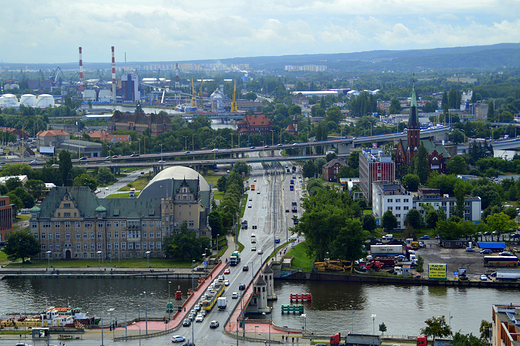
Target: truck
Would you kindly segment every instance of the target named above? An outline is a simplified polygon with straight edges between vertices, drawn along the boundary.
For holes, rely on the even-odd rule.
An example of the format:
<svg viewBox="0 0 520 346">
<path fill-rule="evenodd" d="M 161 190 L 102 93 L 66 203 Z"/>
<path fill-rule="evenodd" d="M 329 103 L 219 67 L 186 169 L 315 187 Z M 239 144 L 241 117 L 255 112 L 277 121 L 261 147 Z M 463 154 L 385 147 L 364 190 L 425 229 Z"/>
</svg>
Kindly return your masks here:
<svg viewBox="0 0 520 346">
<path fill-rule="evenodd" d="M 225 310 L 227 306 L 227 301 L 226 297 L 219 297 L 217 300 L 217 306 L 219 310 Z"/>
<path fill-rule="evenodd" d="M 497 271 L 496 274 L 496 279 L 499 280 L 515 280 L 520 279 L 520 271 Z"/>
<path fill-rule="evenodd" d="M 372 255 L 399 255 L 403 253 L 403 245 L 371 245 L 370 248 Z"/>
<path fill-rule="evenodd" d="M 248 222 L 249 221 L 245 220 L 241 223 L 241 228 L 244 229 L 248 229 Z"/>
<path fill-rule="evenodd" d="M 233 252 L 230 258 L 230 266 L 236 266 L 239 262 L 240 264 L 240 253 L 238 251 L 234 251 L 236 252 Z"/>
<path fill-rule="evenodd" d="M 419 242 L 417 241 L 412 241 L 411 244 L 412 249 L 415 250 L 419 249 Z"/>
<path fill-rule="evenodd" d="M 355 345 L 362 346 L 367 345 L 365 346 L 372 345 L 379 346 L 382 342 L 378 335 L 360 334 L 354 334 L 350 333 L 346 335 L 345 339 L 345 343 L 341 343 L 341 335 L 342 334 L 338 333 L 331 336 L 330 341 L 330 346 L 351 346 Z"/>
<path fill-rule="evenodd" d="M 250 188 L 253 192 L 255 189 L 255 184 L 251 184 L 251 188 Z"/>
<path fill-rule="evenodd" d="M 452 346 L 453 344 L 453 340 L 446 339 L 442 339 L 436 338 L 434 343 L 433 340 L 430 344 L 430 345 L 441 346 Z M 427 337 L 425 336 L 418 336 L 416 342 L 416 346 L 427 346 L 428 344 Z"/>
</svg>

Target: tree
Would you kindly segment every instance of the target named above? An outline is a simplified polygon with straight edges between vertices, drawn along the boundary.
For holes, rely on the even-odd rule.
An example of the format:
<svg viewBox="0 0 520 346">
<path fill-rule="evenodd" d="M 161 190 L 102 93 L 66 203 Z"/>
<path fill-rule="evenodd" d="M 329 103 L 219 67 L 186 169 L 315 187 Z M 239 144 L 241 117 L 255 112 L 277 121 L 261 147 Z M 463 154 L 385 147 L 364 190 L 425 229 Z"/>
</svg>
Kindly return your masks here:
<svg viewBox="0 0 520 346">
<path fill-rule="evenodd" d="M 226 176 L 221 176 L 217 181 L 217 185 L 218 191 L 222 192 L 226 192 L 227 180 Z"/>
<path fill-rule="evenodd" d="M 383 321 L 380 325 L 379 323 L 379 330 L 383 335 L 387 330 L 387 328 L 384 322 Z"/>
<path fill-rule="evenodd" d="M 465 204 L 464 193 L 464 189 L 462 185 L 463 184 L 456 184 L 455 186 L 454 193 L 456 200 L 456 206 L 455 213 L 458 217 L 463 218 L 464 218 Z"/>
<path fill-rule="evenodd" d="M 44 191 L 45 191 L 45 185 L 44 181 L 31 179 L 26 182 L 25 187 L 35 200 L 37 200 L 42 196 Z"/>
<path fill-rule="evenodd" d="M 212 234 L 212 238 L 216 238 L 218 233 L 222 235 L 225 233 L 221 216 L 219 212 L 215 210 L 208 215 L 208 222 L 211 229 Z"/>
<path fill-rule="evenodd" d="M 425 147 L 422 141 L 418 149 L 418 151 L 415 157 L 413 158 L 417 161 L 415 161 L 415 166 L 414 173 L 418 175 L 420 180 L 421 184 L 425 184 L 427 180 L 430 173 L 430 170 L 428 160 L 428 155 Z"/>
<path fill-rule="evenodd" d="M 408 174 L 404 177 L 403 181 L 403 185 L 408 191 L 415 192 L 417 191 L 420 184 L 420 180 L 418 175 L 414 174 Z"/>
<path fill-rule="evenodd" d="M 426 226 L 427 228 L 432 229 L 436 228 L 437 224 L 437 223 L 439 220 L 439 214 L 433 207 L 427 211 L 426 214 L 425 218 Z M 441 209 L 443 208 L 438 208 Z"/>
<path fill-rule="evenodd" d="M 448 161 L 447 166 L 447 167 L 449 174 L 466 174 L 467 172 L 467 164 L 463 157 L 461 156 L 455 156 Z"/>
<path fill-rule="evenodd" d="M 393 229 L 397 228 L 398 224 L 397 219 L 393 213 L 389 210 L 388 210 L 383 214 L 382 223 L 383 228 L 389 231 L 393 230 Z"/>
<path fill-rule="evenodd" d="M 325 159 L 320 157 L 321 158 L 316 159 L 315 163 L 316 167 L 316 172 L 319 174 L 321 174 L 323 165 L 324 165 L 328 162 Z"/>
<path fill-rule="evenodd" d="M 337 154 L 334 152 L 332 153 L 328 153 L 326 156 L 326 161 L 328 162 L 332 160 L 337 158 Z"/>
<path fill-rule="evenodd" d="M 496 205 L 500 205 L 501 201 L 500 194 L 496 191 L 495 187 L 490 184 L 486 184 L 488 185 L 483 185 L 475 187 L 471 192 L 471 196 L 479 196 L 481 199 L 482 210 L 484 210 L 490 206 Z"/>
<path fill-rule="evenodd" d="M 96 179 L 93 178 L 87 174 L 82 174 L 82 175 L 75 178 L 74 178 L 73 182 L 73 186 L 85 186 L 89 187 L 94 192 L 97 188 L 97 183 Z"/>
<path fill-rule="evenodd" d="M 65 186 L 71 186 L 73 178 L 69 177 L 69 173 L 73 167 L 70 154 L 67 150 L 61 150 L 58 156 L 59 158 L 59 170 L 61 175 L 62 181 Z"/>
<path fill-rule="evenodd" d="M 394 99 L 391 100 L 391 103 L 389 109 L 389 114 L 400 114 L 402 109 L 400 104 L 399 100 L 398 100 L 394 98 Z"/>
<path fill-rule="evenodd" d="M 425 321 L 426 326 L 428 327 L 421 329 L 421 333 L 428 337 L 428 336 L 432 336 L 435 342 L 435 337 L 446 337 L 452 334 L 451 328 L 446 324 L 445 315 L 438 317 L 433 317 Z"/>
<path fill-rule="evenodd" d="M 412 209 L 406 214 L 405 219 L 405 224 L 410 225 L 413 229 L 417 230 L 423 228 L 423 221 L 421 213 L 416 209 Z"/>
<path fill-rule="evenodd" d="M 14 177 L 7 179 L 7 181 L 5 182 L 6 188 L 7 186 L 8 191 L 14 191 L 16 188 L 24 186 L 23 185 L 21 181 L 18 177 Z"/>
<path fill-rule="evenodd" d="M 10 233 L 5 245 L 4 251 L 10 261 L 15 261 L 18 259 L 22 259 L 22 262 L 25 262 L 25 259 L 36 255 L 41 252 L 40 245 L 33 235 L 27 230 L 23 230 Z"/>
<path fill-rule="evenodd" d="M 419 255 L 417 258 L 416 264 L 416 268 L 415 268 L 417 272 L 422 274 L 424 271 L 424 259 L 423 257 Z"/>
<path fill-rule="evenodd" d="M 498 238 L 502 234 L 511 232 L 511 230 L 516 229 L 517 225 L 514 220 L 510 220 L 509 216 L 502 212 L 490 215 L 486 217 L 486 222 L 492 232 L 495 231 L 498 233 Z"/>
<path fill-rule="evenodd" d="M 488 346 L 490 342 L 485 342 L 481 340 L 475 336 L 471 333 L 467 335 L 462 334 L 458 331 L 453 337 L 453 341 L 452 345 L 455 346 Z"/>
<path fill-rule="evenodd" d="M 333 107 L 329 107 L 326 112 L 326 121 L 331 121 L 338 125 L 344 119 L 344 115 L 341 112 L 340 108 L 336 106 L 331 106 Z"/>
<path fill-rule="evenodd" d="M 249 172 L 249 168 L 246 162 L 244 161 L 238 161 L 234 164 L 233 169 L 233 171 L 240 174 L 246 174 Z"/>
<path fill-rule="evenodd" d="M 185 220 L 178 229 L 178 233 L 176 233 L 163 239 L 163 248 L 167 258 L 187 259 L 200 259 L 203 252 L 200 250 L 209 247 L 210 243 L 208 237 L 202 237 L 196 238 L 196 234 L 195 231 L 188 229 L 187 223 Z"/>
<path fill-rule="evenodd" d="M 370 214 L 364 214 L 362 219 L 363 229 L 371 232 L 372 231 L 377 227 L 376 221 L 374 216 L 371 212 Z"/>
<path fill-rule="evenodd" d="M 100 167 L 98 170 L 97 178 L 100 183 L 103 184 L 107 184 L 115 180 L 115 176 L 112 173 L 108 167 Z"/>
<path fill-rule="evenodd" d="M 480 333 L 480 339 L 483 341 L 488 340 L 490 335 L 490 331 L 492 327 L 492 323 L 482 319 L 481 324 L 479 329 Z"/>
</svg>

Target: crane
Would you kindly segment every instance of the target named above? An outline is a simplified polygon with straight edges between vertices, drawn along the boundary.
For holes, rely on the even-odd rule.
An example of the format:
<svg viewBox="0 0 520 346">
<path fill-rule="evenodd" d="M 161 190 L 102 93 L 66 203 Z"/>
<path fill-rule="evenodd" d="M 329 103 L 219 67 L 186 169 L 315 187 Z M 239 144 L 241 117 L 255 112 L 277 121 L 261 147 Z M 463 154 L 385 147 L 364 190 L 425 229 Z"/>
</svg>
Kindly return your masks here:
<svg viewBox="0 0 520 346">
<path fill-rule="evenodd" d="M 234 82 L 234 88 L 233 97 L 231 105 L 231 107 L 230 111 L 233 113 L 234 113 L 238 112 L 237 108 L 236 97 L 236 79 Z"/>
</svg>

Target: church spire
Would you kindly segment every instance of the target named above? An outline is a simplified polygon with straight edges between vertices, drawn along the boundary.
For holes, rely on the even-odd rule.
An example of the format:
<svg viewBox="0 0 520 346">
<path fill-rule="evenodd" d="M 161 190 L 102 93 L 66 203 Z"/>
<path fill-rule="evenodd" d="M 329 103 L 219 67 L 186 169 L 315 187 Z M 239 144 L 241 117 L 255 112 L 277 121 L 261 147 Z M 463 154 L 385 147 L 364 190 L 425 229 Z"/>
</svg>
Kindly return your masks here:
<svg viewBox="0 0 520 346">
<path fill-rule="evenodd" d="M 410 109 L 409 125 L 409 129 L 411 127 L 419 127 L 419 124 L 417 110 L 417 103 L 415 89 L 415 84 L 413 84 L 412 89 L 412 93 Z"/>
</svg>

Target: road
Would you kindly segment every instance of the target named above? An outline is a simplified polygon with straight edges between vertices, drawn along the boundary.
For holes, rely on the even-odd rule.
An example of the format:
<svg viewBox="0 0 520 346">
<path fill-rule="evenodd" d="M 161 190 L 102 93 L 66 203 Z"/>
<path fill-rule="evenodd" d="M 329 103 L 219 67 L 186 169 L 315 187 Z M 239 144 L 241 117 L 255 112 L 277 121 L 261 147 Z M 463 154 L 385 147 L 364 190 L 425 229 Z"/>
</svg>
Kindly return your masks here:
<svg viewBox="0 0 520 346">
<path fill-rule="evenodd" d="M 99 192 L 97 194 L 98 198 L 105 198 L 109 195 L 119 193 L 119 190 L 124 187 L 138 179 L 142 175 L 147 174 L 152 170 L 148 168 L 134 171 L 128 174 L 124 177 L 118 180 L 113 184 L 107 187 L 99 188 Z"/>
</svg>

